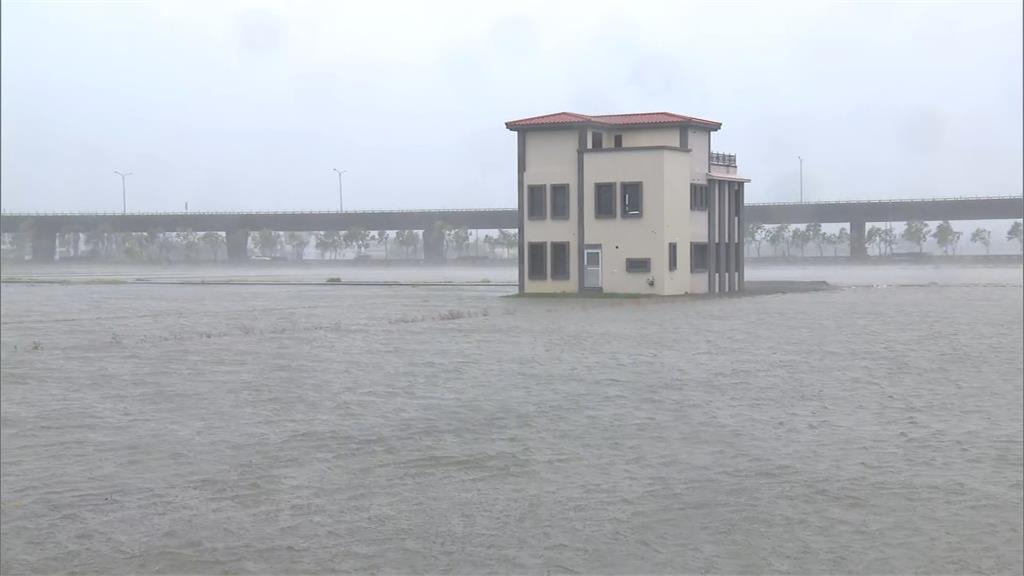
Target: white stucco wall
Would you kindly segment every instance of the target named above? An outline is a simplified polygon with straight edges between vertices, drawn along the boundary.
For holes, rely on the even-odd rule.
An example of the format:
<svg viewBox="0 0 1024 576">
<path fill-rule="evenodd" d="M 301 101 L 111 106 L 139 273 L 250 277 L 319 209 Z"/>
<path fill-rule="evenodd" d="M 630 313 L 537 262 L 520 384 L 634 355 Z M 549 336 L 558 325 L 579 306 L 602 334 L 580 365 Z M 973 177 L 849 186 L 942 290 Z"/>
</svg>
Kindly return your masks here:
<svg viewBox="0 0 1024 576">
<path fill-rule="evenodd" d="M 634 150 L 624 149 L 612 152 L 589 152 L 585 154 L 584 172 L 585 176 L 584 196 L 585 244 L 601 244 L 603 259 L 603 291 L 611 293 L 681 294 L 690 290 L 689 257 L 689 154 L 675 150 Z M 626 182 L 643 181 L 643 216 L 639 218 L 621 218 L 621 188 L 616 189 L 616 219 L 599 219 L 594 216 L 595 184 L 602 182 Z M 650 258 L 651 273 L 626 273 L 625 262 L 626 258 Z M 670 275 L 668 271 L 668 244 L 673 240 L 678 246 L 677 270 Z M 654 287 L 648 285 L 648 277 L 654 277 Z"/>
<path fill-rule="evenodd" d="M 547 185 L 546 204 L 546 218 L 542 220 L 530 220 L 524 212 L 524 252 L 523 256 L 525 285 L 525 292 L 576 292 L 578 287 L 577 241 L 577 163 L 578 131 L 573 130 L 546 130 L 530 131 L 526 133 L 526 163 L 524 175 L 524 196 L 530 185 Z M 565 280 L 550 280 L 551 253 L 549 245 L 547 257 L 548 280 L 529 280 L 528 242 L 570 242 L 569 269 L 569 278 Z M 569 184 L 569 220 L 551 220 L 550 189 L 551 184 Z M 528 203 L 525 195 L 523 205 L 526 212 Z"/>
<path fill-rule="evenodd" d="M 690 127 L 689 129 L 689 144 L 691 151 L 691 163 L 690 182 L 699 183 L 706 183 L 706 175 L 708 171 L 709 153 L 709 145 L 711 134 L 708 130 Z"/>
</svg>

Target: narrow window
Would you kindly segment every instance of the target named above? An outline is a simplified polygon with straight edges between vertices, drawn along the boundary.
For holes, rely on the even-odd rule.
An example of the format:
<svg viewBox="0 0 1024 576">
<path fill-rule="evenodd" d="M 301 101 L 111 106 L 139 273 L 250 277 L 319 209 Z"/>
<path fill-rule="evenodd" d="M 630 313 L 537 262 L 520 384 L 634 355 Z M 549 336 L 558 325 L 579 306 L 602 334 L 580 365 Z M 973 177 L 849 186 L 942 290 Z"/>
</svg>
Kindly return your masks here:
<svg viewBox="0 0 1024 576">
<path fill-rule="evenodd" d="M 691 263 L 691 272 L 707 272 L 708 250 L 708 243 L 691 243 L 690 259 Z"/>
<path fill-rule="evenodd" d="M 623 136 L 620 134 L 616 134 L 614 137 L 614 147 L 617 148 L 622 148 L 623 146 Z"/>
<path fill-rule="evenodd" d="M 626 266 L 626 273 L 650 273 L 650 258 L 626 258 L 625 262 Z"/>
<path fill-rule="evenodd" d="M 547 252 L 547 243 L 543 242 L 530 242 L 528 245 L 528 277 L 532 280 L 547 280 L 547 264 L 546 260 Z"/>
<path fill-rule="evenodd" d="M 671 242 L 669 245 L 668 263 L 669 271 L 673 271 L 677 270 L 677 243 Z"/>
<path fill-rule="evenodd" d="M 615 183 L 597 183 L 595 186 L 595 218 L 616 218 L 615 195 Z"/>
<path fill-rule="evenodd" d="M 683 149 L 689 149 L 689 129 L 685 126 L 680 127 L 679 142 L 679 147 Z"/>
<path fill-rule="evenodd" d="M 569 242 L 553 242 L 550 244 L 551 256 L 551 280 L 564 280 L 569 279 Z"/>
<path fill-rule="evenodd" d="M 528 206 L 527 210 L 528 214 L 528 219 L 532 220 L 545 219 L 546 215 L 546 185 L 532 185 L 528 187 L 528 196 L 527 200 Z"/>
<path fill-rule="evenodd" d="M 622 218 L 633 217 L 642 217 L 642 183 L 638 182 L 625 182 L 621 184 L 622 194 Z"/>
<path fill-rule="evenodd" d="M 554 184 L 550 186 L 551 200 L 551 219 L 565 220 L 569 218 L 569 186 L 566 184 Z"/>
<path fill-rule="evenodd" d="M 707 186 L 700 184 L 691 184 L 691 210 L 698 211 L 707 211 Z"/>
<path fill-rule="evenodd" d="M 592 131 L 592 149 L 603 149 L 603 133 L 598 131 Z"/>
</svg>

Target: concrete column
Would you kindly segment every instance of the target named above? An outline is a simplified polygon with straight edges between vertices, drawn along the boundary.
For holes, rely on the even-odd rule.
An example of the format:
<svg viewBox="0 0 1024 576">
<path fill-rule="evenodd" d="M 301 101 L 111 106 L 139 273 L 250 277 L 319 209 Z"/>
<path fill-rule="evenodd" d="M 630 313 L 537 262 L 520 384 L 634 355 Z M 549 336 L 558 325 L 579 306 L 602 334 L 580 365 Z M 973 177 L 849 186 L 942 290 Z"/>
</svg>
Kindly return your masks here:
<svg viewBox="0 0 1024 576">
<path fill-rule="evenodd" d="M 53 262 L 55 258 L 57 239 L 55 230 L 41 229 L 32 231 L 31 238 L 31 260 L 34 262 Z"/>
<path fill-rule="evenodd" d="M 727 199 L 728 195 L 728 184 L 725 182 L 720 182 L 718 188 L 718 228 L 719 232 L 716 247 L 719 272 L 717 276 L 718 290 L 721 294 L 728 292 L 727 275 L 727 259 L 726 252 L 728 237 L 727 219 L 729 215 L 729 208 Z"/>
<path fill-rule="evenodd" d="M 423 246 L 424 260 L 429 263 L 438 264 L 443 264 L 445 261 L 444 246 L 445 248 L 444 231 L 441 222 L 433 222 L 427 229 L 423 230 Z"/>
<path fill-rule="evenodd" d="M 717 200 L 718 196 L 717 189 L 718 182 L 709 180 L 708 185 L 707 203 L 708 223 L 707 256 L 708 293 L 717 293 L 716 271 L 716 252 L 717 232 L 716 228 L 717 214 Z"/>
<path fill-rule="evenodd" d="M 737 184 L 730 181 L 727 185 L 728 211 L 728 230 L 726 250 L 727 254 L 727 266 L 726 270 L 727 276 L 727 287 L 729 292 L 736 292 L 736 275 L 737 269 L 736 256 L 737 236 L 736 224 L 737 224 L 735 203 L 737 194 Z"/>
<path fill-rule="evenodd" d="M 866 221 L 852 221 L 850 224 L 850 255 L 851 259 L 863 260 L 868 258 L 867 246 L 865 242 L 866 238 Z"/>
<path fill-rule="evenodd" d="M 745 239 L 744 216 L 744 184 L 740 182 L 737 186 L 736 198 L 738 218 L 737 219 L 737 224 L 739 248 L 737 250 L 737 271 L 736 288 L 739 292 L 744 290 L 745 260 Z"/>
<path fill-rule="evenodd" d="M 226 231 L 226 243 L 228 262 L 244 262 L 249 260 L 248 250 L 249 230 L 245 229 L 238 229 L 236 230 L 230 230 Z"/>
</svg>

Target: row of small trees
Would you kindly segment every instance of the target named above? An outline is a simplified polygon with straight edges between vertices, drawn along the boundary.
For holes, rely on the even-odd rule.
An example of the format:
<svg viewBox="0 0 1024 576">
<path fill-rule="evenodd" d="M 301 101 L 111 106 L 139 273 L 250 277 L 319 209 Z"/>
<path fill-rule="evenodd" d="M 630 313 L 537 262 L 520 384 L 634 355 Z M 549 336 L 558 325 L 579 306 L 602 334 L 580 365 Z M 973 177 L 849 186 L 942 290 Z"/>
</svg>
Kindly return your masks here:
<svg viewBox="0 0 1024 576">
<path fill-rule="evenodd" d="M 115 233 L 105 226 L 90 232 L 71 230 L 59 233 L 57 237 L 58 254 L 63 258 L 126 259 L 136 261 L 154 261 L 211 259 L 218 260 L 226 258 L 226 238 L 223 233 L 211 231 L 200 233 L 185 229 L 172 232 L 157 230 L 141 233 Z M 383 247 L 385 260 L 397 253 L 403 258 L 415 258 L 421 254 L 422 234 L 415 230 L 379 230 L 375 233 L 357 228 L 344 231 L 333 230 L 311 233 L 264 230 L 250 233 L 248 241 L 252 253 L 267 257 L 279 257 L 285 254 L 296 260 L 303 259 L 311 243 L 322 259 L 337 259 L 345 249 L 355 249 L 357 254 L 363 254 L 373 246 Z M 439 224 L 435 233 L 440 235 L 446 256 L 464 256 L 472 242 L 483 243 L 490 257 L 496 257 L 498 249 L 503 249 L 506 259 L 515 253 L 518 245 L 518 233 L 499 229 L 496 235 L 487 234 L 483 238 L 468 229 Z M 20 258 L 29 254 L 31 229 L 2 235 L 4 254 Z"/>
<path fill-rule="evenodd" d="M 849 231 L 843 226 L 835 233 L 823 233 L 821 223 L 811 223 L 802 228 L 784 224 L 769 227 L 761 224 L 748 224 L 745 233 L 746 242 L 754 249 L 756 256 L 760 257 L 762 245 L 766 243 L 771 247 L 774 255 L 791 256 L 797 249 L 803 257 L 808 245 L 816 246 L 820 256 L 825 256 L 825 249 L 831 249 L 834 256 L 838 254 L 840 246 L 849 246 L 851 239 Z M 894 247 L 902 240 L 917 247 L 919 253 L 923 253 L 924 247 L 929 239 L 934 239 L 945 255 L 955 254 L 963 233 L 955 230 L 949 221 L 942 221 L 934 229 L 925 221 L 908 221 L 899 235 L 891 226 L 871 226 L 866 231 L 864 242 L 866 246 L 874 247 L 879 256 L 893 253 Z M 984 247 L 986 254 L 990 251 L 992 234 L 990 230 L 980 227 L 971 232 L 970 241 Z M 1006 241 L 1017 241 L 1024 252 L 1024 225 L 1016 220 L 1006 232 Z"/>
</svg>

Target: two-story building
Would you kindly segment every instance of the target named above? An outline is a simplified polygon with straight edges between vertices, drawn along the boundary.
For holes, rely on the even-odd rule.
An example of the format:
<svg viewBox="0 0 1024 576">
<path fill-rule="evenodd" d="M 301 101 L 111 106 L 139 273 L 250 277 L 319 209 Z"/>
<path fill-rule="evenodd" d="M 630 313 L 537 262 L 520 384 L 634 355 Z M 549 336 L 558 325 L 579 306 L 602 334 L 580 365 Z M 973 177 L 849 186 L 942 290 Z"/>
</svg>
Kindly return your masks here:
<svg viewBox="0 0 1024 576">
<path fill-rule="evenodd" d="M 711 133 L 721 128 L 721 123 L 666 112 L 591 116 L 565 112 L 506 122 L 506 127 L 518 134 L 519 287 L 520 293 L 572 293 L 588 291 L 665 295 L 739 291 L 743 289 L 743 200 L 745 179 L 737 176 L 735 156 L 711 152 Z"/>
</svg>

